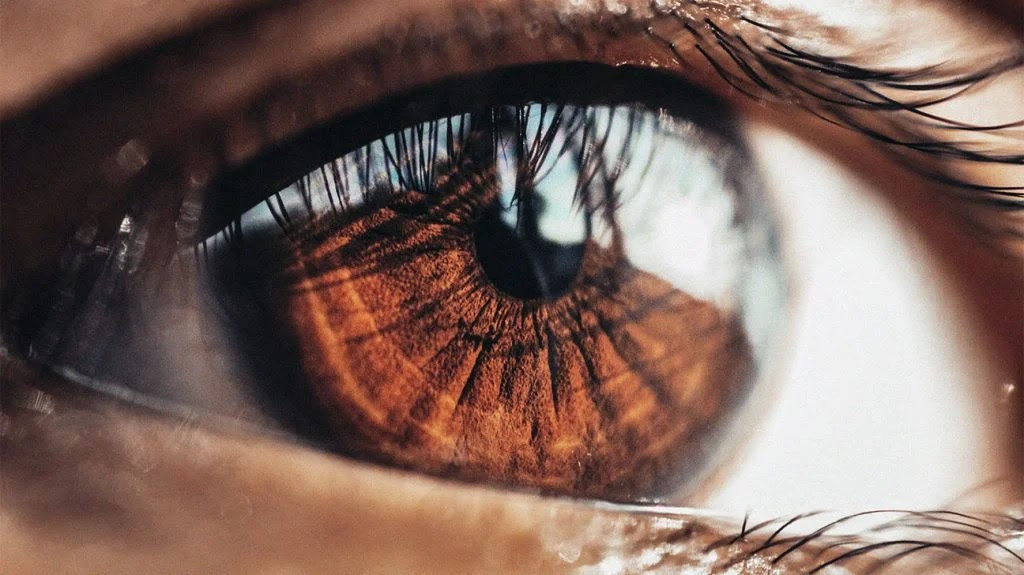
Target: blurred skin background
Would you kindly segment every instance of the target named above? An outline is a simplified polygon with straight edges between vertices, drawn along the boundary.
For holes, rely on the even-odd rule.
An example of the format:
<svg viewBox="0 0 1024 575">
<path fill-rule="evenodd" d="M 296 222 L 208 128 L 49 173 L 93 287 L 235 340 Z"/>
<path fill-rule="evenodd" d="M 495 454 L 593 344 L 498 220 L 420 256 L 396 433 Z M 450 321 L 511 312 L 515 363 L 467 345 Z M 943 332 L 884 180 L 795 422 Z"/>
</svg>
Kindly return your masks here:
<svg viewBox="0 0 1024 575">
<path fill-rule="evenodd" d="M 76 572 L 601 572 L 808 572 L 878 539 L 912 543 L 854 554 L 823 569 L 884 572 L 1014 572 L 1024 566 L 1022 345 L 1024 302 L 1020 206 L 1011 194 L 1024 180 L 1021 164 L 1024 75 L 1021 71 L 1024 7 L 1018 2 L 843 2 L 783 0 L 722 3 L 403 0 L 396 2 L 104 1 L 58 5 L 12 0 L 2 6 L 0 110 L 3 120 L 2 261 L 5 323 L 13 306 L 9 296 L 54 262 L 81 224 L 79 214 L 123 201 L 130 177 L 171 144 L 185 170 L 160 182 L 177 201 L 217 175 L 207 138 L 228 142 L 216 161 L 241 166 L 267 146 L 395 92 L 448 77 L 520 64 L 565 60 L 665 69 L 711 92 L 733 109 L 778 218 L 791 292 L 787 321 L 743 424 L 710 474 L 691 492 L 658 507 L 618 505 L 471 485 L 349 461 L 247 428 L 244 413 L 206 422 L 83 391 L 25 360 L 4 335 L 0 540 L 0 561 L 9 573 Z M 705 11 L 732 31 L 754 37 L 749 19 L 800 32 L 794 40 L 807 51 L 845 57 L 871 69 L 925 69 L 941 63 L 980 73 L 1006 61 L 964 92 L 925 111 L 965 125 L 1006 127 L 943 136 L 975 149 L 997 149 L 1018 160 L 991 162 L 923 152 L 917 156 L 826 114 L 817 102 L 737 89 L 678 27 L 687 18 L 699 23 Z M 879 509 L 962 510 L 965 515 L 883 516 L 886 528 L 872 534 L 846 527 L 801 540 L 838 517 Z M 856 116 L 860 124 L 888 135 L 915 113 L 902 109 Z M 320 83 L 317 75 L 343 59 L 370 71 L 361 81 Z M 432 46 L 398 47 L 410 21 L 440 39 Z M 301 113 L 287 112 L 290 93 L 317 93 L 321 103 Z M 926 174 L 938 170 L 978 185 L 966 195 Z M 551 21 L 587 28 L 582 43 L 558 36 Z M 264 112 L 264 131 L 249 130 L 240 118 L 255 108 Z M 788 518 L 821 509 L 835 513 L 803 519 L 773 537 Z M 1010 191 L 1003 203 L 981 201 L 981 188 Z M 649 24 L 615 26 L 630 15 Z M 484 47 L 459 44 L 477 33 Z M 534 30 L 533 40 L 506 30 Z"/>
</svg>

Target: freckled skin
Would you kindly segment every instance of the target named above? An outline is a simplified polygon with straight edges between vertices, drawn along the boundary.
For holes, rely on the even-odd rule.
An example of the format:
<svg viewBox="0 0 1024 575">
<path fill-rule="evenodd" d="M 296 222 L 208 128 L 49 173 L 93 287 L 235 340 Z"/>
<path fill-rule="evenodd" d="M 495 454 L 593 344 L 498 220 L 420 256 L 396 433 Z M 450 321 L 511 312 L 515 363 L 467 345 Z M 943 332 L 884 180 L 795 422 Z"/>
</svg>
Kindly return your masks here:
<svg viewBox="0 0 1024 575">
<path fill-rule="evenodd" d="M 498 191 L 478 169 L 448 175 L 435 196 L 407 191 L 388 204 L 344 225 L 317 220 L 297 236 L 293 264 L 283 278 L 285 295 L 273 297 L 299 348 L 305 373 L 328 412 L 342 453 L 443 476 L 621 500 L 669 494 L 696 472 L 715 443 L 715 435 L 746 393 L 751 358 L 740 324 L 709 303 L 697 300 L 650 274 L 635 269 L 612 250 L 588 242 L 578 277 L 567 293 L 552 300 L 524 300 L 502 293 L 490 283 L 474 252 L 473 223 Z"/>
</svg>

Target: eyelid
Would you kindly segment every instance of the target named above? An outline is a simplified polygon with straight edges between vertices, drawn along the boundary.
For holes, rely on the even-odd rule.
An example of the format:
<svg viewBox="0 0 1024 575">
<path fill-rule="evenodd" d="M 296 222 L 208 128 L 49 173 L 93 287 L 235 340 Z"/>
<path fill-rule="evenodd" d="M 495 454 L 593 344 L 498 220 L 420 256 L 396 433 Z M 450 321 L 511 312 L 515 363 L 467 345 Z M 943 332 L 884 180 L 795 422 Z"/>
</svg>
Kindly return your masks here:
<svg viewBox="0 0 1024 575">
<path fill-rule="evenodd" d="M 1 26 L 6 40 L 3 58 L 8 77 L 0 89 L 0 117 L 6 118 L 25 110 L 33 99 L 41 100 L 87 75 L 113 63 L 124 53 L 145 49 L 181 34 L 198 30 L 218 22 L 241 16 L 260 6 L 252 0 L 188 0 L 158 4 L 107 0 L 67 6 L 57 13 L 29 2 L 7 11 Z M 1009 27 L 1012 35 L 1019 37 L 1024 27 L 1018 0 L 991 0 L 972 3 L 973 17 L 988 18 L 990 25 Z M 762 10 L 771 5 L 770 1 L 735 3 Z"/>
<path fill-rule="evenodd" d="M 182 194 L 201 188 L 226 165 L 243 163 L 266 147 L 330 118 L 358 108 L 378 96 L 461 72 L 539 61 L 574 59 L 610 63 L 628 62 L 667 68 L 726 96 L 730 89 L 706 59 L 695 58 L 682 68 L 674 59 L 671 42 L 651 36 L 636 12 L 621 14 L 616 2 L 597 8 L 584 4 L 574 12 L 558 11 L 564 4 L 526 1 L 501 6 L 505 8 L 533 7 L 502 20 L 502 12 L 455 0 L 447 0 L 444 10 L 412 0 L 382 15 L 371 3 L 320 4 L 313 2 L 274 6 L 191 36 L 174 40 L 58 97 L 39 110 L 4 121 L 4 223 L 34 220 L 48 224 L 6 235 L 3 253 L 32 254 L 35 269 L 22 269 L 27 258 L 4 257 L 4 275 L 11 283 L 52 263 L 65 238 L 84 221 L 109 229 L 115 227 L 128 199 L 159 187 L 168 207 L 180 202 Z M 703 17 L 713 13 L 733 23 L 737 18 L 726 10 L 687 4 L 687 11 L 669 14 L 672 25 L 701 29 Z M 733 90 L 730 101 L 747 101 Z M 543 33 L 544 43 L 531 39 Z"/>
<path fill-rule="evenodd" d="M 226 556 L 231 571 L 256 571 L 279 565 L 317 572 L 433 572 L 446 565 L 482 572 L 561 572 L 699 568 L 705 573 L 741 570 L 804 573 L 836 562 L 849 573 L 873 572 L 888 559 L 911 572 L 930 572 L 937 564 L 951 572 L 972 572 L 985 568 L 1008 574 L 1021 564 L 1019 508 L 977 516 L 953 511 L 866 513 L 881 529 L 862 532 L 849 524 L 854 518 L 814 512 L 761 522 L 685 508 L 590 503 L 462 485 L 346 461 L 318 452 L 161 419 L 92 399 L 45 393 L 20 381 L 4 387 L 4 425 L 18 432 L 0 434 L 6 467 L 4 520 L 0 525 L 8 553 L 4 560 L 18 572 L 49 572 L 66 568 L 72 555 L 81 572 L 110 571 L 198 571 L 223 570 Z M 920 548 L 904 554 L 908 527 Z M 216 549 L 215 557 L 195 550 Z"/>
<path fill-rule="evenodd" d="M 256 147 L 260 147 L 258 146 L 262 144 L 256 144 Z M 214 169 L 212 168 L 206 168 L 209 169 Z M 255 136 L 258 137 L 260 136 Z"/>
<path fill-rule="evenodd" d="M 384 98 L 359 112 L 323 123 L 284 143 L 261 151 L 257 157 L 238 168 L 222 173 L 205 193 L 204 216 L 196 242 L 223 228 L 239 213 L 264 200 L 267 196 L 288 186 L 320 165 L 327 163 L 384 134 L 442 116 L 466 113 L 496 102 L 509 103 L 552 100 L 601 106 L 621 104 L 642 106 L 659 110 L 659 114 L 677 114 L 705 132 L 704 144 L 719 154 L 736 154 L 725 149 L 725 140 L 738 138 L 737 127 L 730 109 L 704 90 L 679 79 L 678 75 L 632 66 L 611 67 L 580 62 L 512 66 L 481 74 L 448 78 L 430 85 Z"/>
</svg>

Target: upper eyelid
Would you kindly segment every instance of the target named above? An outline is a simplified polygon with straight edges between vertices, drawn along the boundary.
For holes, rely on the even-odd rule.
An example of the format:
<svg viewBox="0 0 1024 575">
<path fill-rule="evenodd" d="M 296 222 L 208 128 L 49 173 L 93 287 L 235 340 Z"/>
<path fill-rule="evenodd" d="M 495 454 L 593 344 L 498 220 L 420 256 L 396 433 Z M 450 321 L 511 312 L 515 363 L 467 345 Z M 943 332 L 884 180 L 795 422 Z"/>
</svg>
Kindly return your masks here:
<svg viewBox="0 0 1024 575">
<path fill-rule="evenodd" d="M 40 100 L 119 58 L 121 53 L 154 45 L 160 41 L 207 27 L 219 21 L 240 16 L 259 6 L 251 0 L 228 0 L 129 5 L 111 7 L 103 0 L 66 6 L 57 13 L 28 4 L 7 8 L 2 26 L 7 41 L 3 58 L 9 76 L 0 89 L 0 117 L 9 117 L 31 106 L 32 100 Z M 980 0 L 972 3 L 972 10 L 1006 27 L 1019 37 L 1024 21 L 1019 18 L 1020 7 L 1016 0 Z M 751 0 L 730 4 L 756 9 L 763 3 Z"/>
<path fill-rule="evenodd" d="M 758 74 L 753 67 L 760 63 L 749 58 L 770 55 L 784 62 L 800 62 L 800 73 L 851 81 L 843 75 L 853 70 L 861 74 L 892 73 L 884 68 L 876 70 L 863 66 L 856 66 L 809 51 L 800 52 L 781 41 L 797 36 L 792 32 L 774 24 L 774 14 L 759 20 L 748 12 L 738 16 L 713 5 L 704 7 L 702 2 L 682 3 L 680 8 L 654 8 L 662 2 L 639 0 L 637 9 L 623 13 L 595 11 L 576 15 L 571 21 L 564 13 L 558 13 L 555 19 L 562 34 L 581 44 L 591 41 L 589 35 L 575 29 L 577 23 L 594 28 L 603 28 L 611 37 L 621 34 L 623 30 L 647 35 L 664 43 L 666 48 L 678 56 L 674 39 L 664 37 L 655 28 L 658 19 L 676 21 L 678 32 L 685 30 L 697 40 L 697 50 L 706 53 L 718 50 L 722 53 L 708 58 L 713 66 L 722 70 L 734 66 L 752 82 L 753 88 L 771 89 L 761 78 L 773 79 L 773 72 Z M 468 44 L 498 40 L 523 31 L 515 28 L 493 27 L 493 21 L 487 21 L 487 10 L 470 10 L 454 13 L 459 34 Z M 432 36 L 417 34 L 422 18 L 416 18 L 405 28 L 384 35 L 386 42 L 373 47 L 366 54 L 368 60 L 378 61 L 386 50 L 406 52 L 417 47 L 413 44 Z M 254 43 L 246 44 L 236 25 L 219 26 L 186 39 L 187 43 L 197 44 L 212 36 L 220 40 L 225 39 L 243 49 L 254 47 Z M 955 69 L 939 77 L 966 86 L 1022 65 L 1024 49 L 1010 56 L 1012 61 L 998 63 L 979 77 L 966 82 Z M 137 57 L 130 65 L 134 72 L 153 76 L 159 81 L 161 75 L 170 75 L 186 66 L 199 64 L 202 58 L 197 55 L 174 54 L 171 58 L 184 57 L 183 61 L 154 73 L 151 66 L 141 65 Z M 523 12 L 538 12 L 557 3 L 532 0 L 522 0 Z M 731 34 L 724 28 L 741 23 L 755 26 L 745 34 Z M 201 82 L 184 99 L 203 101 Z M 142 60 L 168 60 L 168 54 L 159 54 L 160 49 L 153 49 L 154 57 L 143 56 Z M 253 27 L 268 27 L 267 22 L 256 15 Z M 267 103 L 254 102 L 248 109 L 255 110 L 267 107 Z M 913 105 L 913 102 L 889 101 L 893 106 Z M 473 25 L 482 25 L 486 28 L 494 28 L 480 33 Z M 735 87 L 737 74 L 731 73 L 729 83 Z M 605 45 L 593 47 L 592 52 L 605 51 Z M 171 54 L 182 47 L 179 39 L 176 46 L 170 49 Z M 749 31 L 760 32 L 762 37 L 751 37 Z M 473 14 L 483 15 L 475 20 L 468 18 Z M 766 94 L 751 93 L 752 97 L 759 98 Z M 914 92 L 928 92 L 918 86 Z M 270 28 L 281 24 L 270 22 Z M 808 88 L 800 86 L 801 91 L 808 92 Z M 746 56 L 739 52 L 746 48 Z M 838 94 L 849 95 L 837 89 Z M 884 102 L 874 102 L 877 107 Z M 826 47 L 821 53 L 830 51 Z"/>
<path fill-rule="evenodd" d="M 185 39 L 173 40 L 51 101 L 49 107 L 59 111 L 41 119 L 30 113 L 4 121 L 6 157 L 13 141 L 31 140 L 32 133 L 47 128 L 88 134 L 92 142 L 83 146 L 75 158 L 65 158 L 66 146 L 55 136 L 50 154 L 37 153 L 36 142 L 31 142 L 31 150 L 15 162 L 5 157 L 4 172 L 6 198 L 12 187 L 22 194 L 33 192 L 20 185 L 43 173 L 60 163 L 65 181 L 90 178 L 94 191 L 112 187 L 115 194 L 125 194 L 130 186 L 120 180 L 118 154 L 125 145 L 138 145 L 154 159 L 161 150 L 158 135 L 156 143 L 145 139 L 159 127 L 164 130 L 164 140 L 186 140 L 192 147 L 177 167 L 176 185 L 183 189 L 219 168 L 209 160 L 237 162 L 261 148 L 279 142 L 306 127 L 335 115 L 344 108 L 344 102 L 305 101 L 304 118 L 294 117 L 303 106 L 285 103 L 283 119 L 274 115 L 281 111 L 282 103 L 302 90 L 293 80 L 297 73 L 265 70 L 261 85 L 250 85 L 242 92 L 231 92 L 226 100 L 211 100 L 204 81 L 196 76 L 199 72 L 229 74 L 238 72 L 217 64 L 226 58 L 240 59 L 238 51 L 261 48 L 267 53 L 268 46 L 279 39 L 261 37 L 237 22 L 229 22 Z M 562 32 L 563 47 L 574 48 L 595 59 L 619 56 L 610 47 L 625 31 L 640 35 L 652 32 L 650 20 L 636 19 L 637 13 L 616 14 L 592 13 L 570 17 L 552 12 L 548 3 L 522 0 L 534 14 Z M 422 17 L 405 23 L 402 31 L 383 35 L 383 41 L 350 46 L 349 62 L 362 58 L 365 71 L 385 65 L 388 57 L 402 56 L 402 49 L 418 48 L 409 42 L 422 42 L 425 36 L 410 34 L 410 30 L 431 31 Z M 455 11 L 455 25 L 465 46 L 501 40 L 501 34 L 520 33 L 500 26 L 482 10 Z M 297 14 L 308 19 L 316 14 L 301 12 L 316 5 L 310 2 L 268 9 L 269 14 L 255 13 L 243 17 L 245 25 L 280 26 L 284 17 Z M 736 18 L 718 10 L 706 11 L 690 5 L 683 21 L 695 30 L 705 25 L 704 20 L 713 15 L 734 23 Z M 180 110 L 173 126 L 155 126 L 147 113 L 153 109 Z M 101 98 L 117 93 L 122 84 L 129 87 L 123 99 L 108 106 Z M 108 172 L 97 181 L 97 166 L 113 167 L 113 176 Z M 172 86 L 175 74 L 185 74 L 190 82 Z M 583 31 L 597 32 L 603 40 L 595 44 Z M 660 17 L 680 22 L 680 15 L 660 12 Z M 182 126 L 192 121 L 192 136 L 183 136 Z M 764 30 L 751 26 L 748 34 L 764 34 Z M 719 54 L 718 62 L 734 61 L 726 54 Z M 253 78 L 243 75 L 235 78 L 244 84 Z M 444 72 L 444 66 L 435 65 L 434 76 Z M 97 135 L 97 123 L 110 133 Z M 122 114 L 121 108 L 133 109 L 134 116 Z M 321 89 L 320 85 L 305 85 L 304 90 Z M 214 119 L 219 113 L 231 116 L 226 120 Z M 337 54 L 328 54 L 330 61 L 339 61 Z M 20 166 L 17 173 L 9 169 L 14 163 Z M 96 99 L 94 107 L 80 105 Z M 79 112 L 84 108 L 91 112 L 87 117 Z M 344 94 L 336 85 L 333 94 Z M 556 58 L 549 51 L 542 57 Z M 7 209 L 7 217 L 16 217 Z"/>
<path fill-rule="evenodd" d="M 30 8 L 7 10 L 4 29 L 9 41 L 4 56 L 6 68 L 16 71 L 0 91 L 0 117 L 8 118 L 24 110 L 29 99 L 44 100 L 47 93 L 81 79 L 89 73 L 127 58 L 134 51 L 151 51 L 153 46 L 185 36 L 197 36 L 225 25 L 232 20 L 259 13 L 263 7 L 251 0 L 220 0 L 216 2 L 182 3 L 148 6 L 143 11 L 120 6 L 116 12 L 105 6 L 103 1 L 83 5 L 62 12 L 56 20 L 50 12 L 43 16 Z M 708 2 L 697 0 L 620 0 L 608 4 L 606 12 L 598 1 L 573 9 L 597 15 L 607 21 L 622 16 L 620 6 L 636 13 L 653 10 L 655 6 L 665 6 L 677 10 L 697 10 L 724 17 L 763 22 L 770 28 L 783 21 L 795 22 L 799 26 L 816 27 L 814 17 L 795 8 L 773 8 L 771 0 L 757 1 Z M 979 13 L 988 12 L 993 24 L 1012 28 L 1019 22 L 991 16 L 999 14 L 999 0 L 972 3 L 972 10 Z M 565 0 L 552 0 L 548 2 L 520 2 L 524 7 L 546 4 L 557 9 Z M 898 2 L 887 9 L 897 15 L 902 9 Z M 334 4 L 359 4 L 362 0 L 342 0 Z M 74 31 L 89 30 L 89 38 L 74 35 Z M 832 8 L 814 6 L 817 11 L 828 14 Z M 60 59 L 48 53 L 56 51 L 62 52 Z M 113 18 L 119 19 L 116 26 L 108 21 Z M 83 20 L 95 26 L 82 26 Z M 46 38 L 41 45 L 35 38 Z M 448 0 L 436 0 L 436 4 L 443 4 Z M 832 26 L 842 34 L 841 26 Z M 310 5 L 316 3 L 307 1 L 300 4 Z"/>
</svg>

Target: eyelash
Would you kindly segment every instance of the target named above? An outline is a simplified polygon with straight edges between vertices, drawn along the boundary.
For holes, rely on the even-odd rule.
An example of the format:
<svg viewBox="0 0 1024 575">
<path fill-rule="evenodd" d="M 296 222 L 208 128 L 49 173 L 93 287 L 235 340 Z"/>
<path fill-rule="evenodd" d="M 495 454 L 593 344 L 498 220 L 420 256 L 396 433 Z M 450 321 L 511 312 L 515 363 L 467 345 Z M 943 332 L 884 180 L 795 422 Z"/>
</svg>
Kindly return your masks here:
<svg viewBox="0 0 1024 575">
<path fill-rule="evenodd" d="M 631 8 L 612 14 L 565 13 L 554 20 L 556 31 L 582 50 L 603 51 L 603 45 L 592 46 L 591 30 L 610 39 L 630 34 L 645 36 L 671 56 L 683 70 L 692 56 L 705 59 L 725 82 L 748 98 L 797 106 L 827 122 L 855 131 L 898 153 L 906 168 L 934 181 L 944 193 L 972 207 L 989 208 L 985 213 L 965 212 L 962 222 L 998 248 L 1007 248 L 999 239 L 1024 237 L 1024 232 L 1005 225 L 1005 220 L 985 220 L 986 214 L 1024 211 L 1024 186 L 996 186 L 958 176 L 947 162 L 958 161 L 979 164 L 1024 164 L 1024 156 L 1012 148 L 1018 141 L 1011 131 L 1024 125 L 1024 120 L 989 126 L 970 125 L 927 112 L 924 108 L 959 98 L 976 87 L 1024 67 L 1024 47 L 977 71 L 975 62 L 902 69 L 869 67 L 840 56 L 832 56 L 793 47 L 802 34 L 782 26 L 774 26 L 748 15 L 739 16 L 738 21 L 758 33 L 751 38 L 742 30 L 731 34 L 716 16 L 724 10 L 711 3 L 693 1 L 670 3 L 654 0 L 644 9 Z M 497 17 L 458 12 L 451 34 L 480 49 L 495 49 L 507 45 L 515 31 L 504 28 Z M 414 20 L 406 26 L 384 34 L 381 43 L 366 49 L 365 61 L 376 62 L 395 55 L 414 55 L 420 47 L 438 45 L 427 24 Z M 685 54 L 674 34 L 688 37 L 697 53 Z M 948 133 L 958 134 L 971 133 L 984 139 L 973 143 L 949 138 Z M 531 15 L 538 10 L 533 0 L 520 0 L 521 12 Z M 723 17 L 736 20 L 735 13 Z"/>
<path fill-rule="evenodd" d="M 183 243 L 195 243 L 215 232 L 246 209 L 279 191 L 320 165 L 325 165 L 360 147 L 368 158 L 375 146 L 382 146 L 381 134 L 402 130 L 437 117 L 465 116 L 492 102 L 549 102 L 548 107 L 557 107 L 556 102 L 570 102 L 574 105 L 612 106 L 638 103 L 670 113 L 677 111 L 706 133 L 704 145 L 713 148 L 725 164 L 734 159 L 725 155 L 737 153 L 725 141 L 738 139 L 733 118 L 711 95 L 672 76 L 629 66 L 614 69 L 599 65 L 571 63 L 531 65 L 504 69 L 498 74 L 492 73 L 455 77 L 430 86 L 390 97 L 370 109 L 326 123 L 303 136 L 271 148 L 252 161 L 225 173 L 211 184 L 204 200 L 204 217 L 196 233 Z M 577 130 L 592 122 L 578 117 L 562 118 L 562 124 L 575 122 Z M 747 176 L 739 171 L 730 171 L 730 177 L 736 179 Z M 546 155 L 535 159 L 542 164 Z"/>
<path fill-rule="evenodd" d="M 1009 514 L 972 514 L 950 511 L 877 510 L 846 515 L 831 519 L 825 512 L 813 512 L 768 520 L 749 526 L 749 516 L 745 517 L 738 534 L 716 540 L 705 547 L 705 554 L 726 548 L 728 556 L 717 565 L 723 570 L 765 561 L 772 567 L 798 569 L 804 573 L 818 573 L 834 566 L 863 569 L 863 573 L 880 573 L 911 556 L 918 561 L 916 568 L 976 568 L 979 572 L 1014 573 L 1016 564 L 1024 564 L 1024 558 L 1013 548 L 1024 530 L 1024 520 Z M 894 518 L 852 535 L 833 534 L 853 522 L 890 516 Z M 802 528 L 799 535 L 782 535 L 791 526 L 821 521 L 822 525 L 812 530 Z M 949 565 L 952 558 L 958 558 L 964 563 Z"/>
<path fill-rule="evenodd" d="M 1024 120 L 993 126 L 970 125 L 926 112 L 922 108 L 949 101 L 994 78 L 1024 67 L 1024 48 L 978 71 L 968 65 L 964 71 L 951 65 L 902 70 L 870 68 L 836 57 L 795 48 L 789 43 L 800 36 L 791 30 L 766 24 L 748 17 L 741 17 L 744 22 L 759 29 L 764 36 L 761 50 L 755 49 L 741 33 L 730 34 L 710 18 L 703 18 L 703 29 L 698 29 L 676 10 L 670 10 L 666 15 L 676 20 L 696 43 L 696 48 L 728 84 L 748 97 L 758 100 L 766 97 L 797 105 L 825 121 L 852 129 L 900 152 L 916 152 L 932 159 L 942 160 L 951 159 L 982 163 L 1024 164 L 1024 154 L 999 148 L 998 132 L 1024 126 Z M 910 166 L 920 173 L 960 191 L 981 192 L 980 202 L 998 207 L 1024 209 L 1024 186 L 992 186 L 957 178 L 945 170 L 924 164 L 919 159 L 909 158 L 915 162 Z M 897 126 L 908 132 L 907 137 L 892 135 L 877 127 L 873 127 L 853 117 L 857 110 L 892 113 L 907 112 L 907 118 Z M 928 132 L 944 130 L 985 134 L 995 140 L 986 148 L 976 149 Z M 647 34 L 666 45 L 681 63 L 687 59 L 672 40 L 656 32 L 652 26 L 647 28 Z M 903 100 L 884 94 L 887 90 L 915 96 Z M 1007 135 L 1008 145 L 1016 142 Z"/>
<path fill-rule="evenodd" d="M 959 83 L 970 87 L 1021 68 L 1023 50 L 1009 56 L 1001 64 L 974 74 L 947 67 L 895 71 L 856 65 L 839 57 L 797 52 L 795 63 L 761 50 L 792 44 L 801 32 L 766 23 L 752 13 L 737 16 L 712 3 L 651 1 L 648 5 L 615 11 L 561 12 L 536 0 L 521 0 L 515 4 L 523 24 L 482 8 L 452 12 L 445 23 L 427 22 L 422 16 L 383 30 L 377 41 L 352 50 L 349 56 L 291 78 L 294 84 L 316 85 L 326 78 L 348 78 L 347 86 L 356 85 L 379 65 L 398 60 L 416 77 L 448 71 L 448 43 L 460 45 L 452 50 L 488 50 L 491 55 L 517 38 L 548 32 L 553 40 L 539 54 L 553 62 L 566 57 L 555 53 L 563 48 L 570 54 L 600 56 L 614 39 L 628 36 L 647 39 L 651 55 L 671 68 L 670 59 L 685 73 L 687 55 L 673 37 L 679 33 L 702 50 L 690 54 L 711 61 L 730 82 L 746 82 L 744 89 L 756 98 L 794 105 L 852 129 L 890 139 L 888 133 L 841 115 L 858 109 L 885 115 L 892 131 L 920 134 L 919 151 L 888 144 L 909 160 L 904 164 L 942 184 L 944 193 L 966 203 L 1015 213 L 1024 209 L 1020 192 L 956 178 L 942 160 L 957 156 L 966 146 L 943 140 L 925 129 L 936 120 L 894 108 L 919 106 L 920 98 L 943 91 L 929 84 Z M 148 100 L 145 87 L 175 78 L 183 67 L 211 68 L 210 46 L 200 39 L 215 35 L 227 50 L 248 38 L 239 32 L 277 15 L 273 8 L 242 15 L 243 26 L 233 21 L 216 23 L 190 37 L 170 41 L 93 78 L 38 110 L 5 120 L 5 152 L 12 141 L 30 140 L 38 130 L 58 129 L 68 123 L 67 111 L 92 102 L 98 106 L 96 121 L 115 119 L 127 128 L 103 135 L 61 172 L 64 179 L 97 177 L 95 166 L 107 167 L 92 196 L 135 194 L 157 173 L 178 198 L 204 187 L 212 174 L 250 160 L 253 148 L 275 146 L 297 131 L 354 109 L 344 110 L 316 95 L 341 95 L 335 80 L 323 90 L 300 90 L 282 78 L 218 114 L 188 118 L 190 128 L 167 141 L 147 141 L 153 127 L 148 120 L 126 122 L 115 111 L 105 112 L 96 95 L 123 88 L 126 101 L 173 109 L 187 105 L 187 99 L 161 92 Z M 860 78 L 877 79 L 875 88 L 900 79 L 916 98 L 895 103 L 874 99 L 867 104 L 837 105 L 800 91 L 796 86 L 814 89 L 814 78 L 831 85 L 833 90 L 856 93 Z M 1006 227 L 1006 218 L 983 222 L 982 215 L 963 210 L 963 222 L 998 239 L 1001 233 L 1019 237 L 1022 231 Z M 119 218 L 107 208 L 82 210 L 79 221 L 96 221 L 105 235 L 115 229 Z M 122 168 L 117 160 L 118 148 L 135 143 L 148 163 L 142 171 L 130 162 Z M 739 68 L 725 47 L 756 65 L 775 63 L 776 67 L 760 75 Z M 967 150 L 977 163 L 1012 156 L 991 151 Z M 951 131 L 976 133 L 985 126 L 950 125 Z M 724 22 L 737 22 L 745 29 L 731 35 L 713 33 L 731 28 Z M 7 184 L 18 188 L 19 174 L 4 170 Z M 109 199 L 92 197 L 82 205 L 110 206 Z M 50 151 L 39 155 L 38 162 L 62 161 Z M 175 149 L 173 142 L 188 141 L 192 150 Z M 93 124 L 73 122 L 78 130 L 93 129 Z M 758 87 L 755 76 L 772 89 Z M 191 83 L 193 91 L 202 91 L 202 85 Z M 959 68 L 969 70 L 973 61 Z"/>
<path fill-rule="evenodd" d="M 437 181 L 445 174 L 456 171 L 462 162 L 459 150 L 465 148 L 471 130 L 470 119 L 485 115 L 496 116 L 499 107 L 484 111 L 434 120 L 395 132 L 393 143 L 381 138 L 353 150 L 358 159 L 350 165 L 347 154 L 300 178 L 296 183 L 309 218 L 317 217 L 312 196 L 318 191 L 326 195 L 332 214 L 346 214 L 349 210 L 349 173 L 355 174 L 358 180 L 356 206 L 376 205 L 401 190 L 412 189 L 435 195 Z M 577 109 L 563 117 L 564 105 L 540 105 L 542 123 L 545 114 L 551 113 L 549 125 L 532 134 L 527 131 L 525 115 L 529 106 L 517 106 L 514 113 L 516 118 L 515 131 L 509 140 L 494 145 L 494 154 L 509 149 L 513 142 L 522 142 L 530 166 L 524 170 L 536 180 L 524 186 L 522 192 L 513 199 L 514 204 L 530 203 L 527 196 L 546 175 L 537 172 L 553 151 L 558 158 L 570 153 L 569 142 L 557 149 L 542 145 L 563 128 L 576 139 L 598 132 L 596 113 L 584 114 Z M 279 191 L 263 201 L 280 229 L 289 235 L 292 223 Z M 608 173 L 598 174 L 602 157 L 598 155 L 581 155 L 580 173 L 593 173 L 595 177 L 613 177 Z M 373 173 L 388 173 L 387 185 L 382 188 L 370 179 Z M 573 203 L 591 206 L 595 200 L 578 196 Z M 225 232 L 242 227 L 236 215 Z M 602 151 L 607 141 L 599 137 L 592 145 Z M 613 206 L 618 203 L 614 197 L 596 201 Z M 629 133 L 634 134 L 643 127 L 635 126 L 631 117 Z M 600 189 L 613 190 L 614 182 L 608 180 Z M 623 148 L 619 161 L 624 162 L 625 152 Z M 585 187 L 580 193 L 588 193 L 592 187 Z M 316 177 L 322 186 L 316 188 Z M 229 242 L 235 239 L 224 235 Z M 329 181 L 334 183 L 333 193 Z"/>
</svg>

